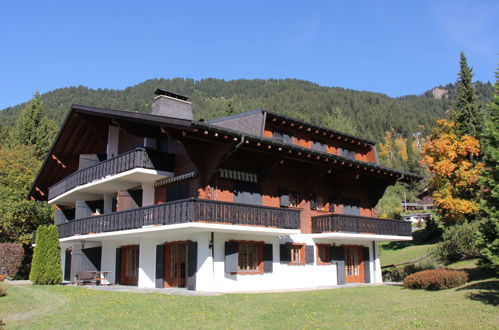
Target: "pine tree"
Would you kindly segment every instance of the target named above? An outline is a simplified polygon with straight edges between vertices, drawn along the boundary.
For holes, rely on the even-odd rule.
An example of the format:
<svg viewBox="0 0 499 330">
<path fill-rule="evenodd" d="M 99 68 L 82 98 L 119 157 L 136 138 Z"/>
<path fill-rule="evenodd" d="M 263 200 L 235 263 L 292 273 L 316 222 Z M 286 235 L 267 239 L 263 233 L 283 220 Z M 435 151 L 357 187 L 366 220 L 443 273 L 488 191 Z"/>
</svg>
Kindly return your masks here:
<svg viewBox="0 0 499 330">
<path fill-rule="evenodd" d="M 62 273 L 60 255 L 59 239 L 57 227 L 54 225 L 42 226 L 37 228 L 36 244 L 32 261 L 32 265 L 29 279 L 35 284 L 40 284 L 44 285 L 57 284 L 62 281 Z"/>
<path fill-rule="evenodd" d="M 456 123 L 455 129 L 458 136 L 468 135 L 476 139 L 480 140 L 483 128 L 483 116 L 480 104 L 477 96 L 475 87 L 472 81 L 473 74 L 472 69 L 468 65 L 467 60 L 463 52 L 460 53 L 460 71 L 458 75 L 459 77 L 457 83 L 459 93 L 457 101 L 451 115 L 451 120 Z"/>
<path fill-rule="evenodd" d="M 479 235 L 479 245 L 481 249 L 482 258 L 481 263 L 485 266 L 493 269 L 499 274 L 499 170 L 499 70 L 496 74 L 495 93 L 494 99 L 489 108 L 489 113 L 487 117 L 483 139 L 483 156 L 485 163 L 480 182 L 482 186 L 481 201 L 480 207 L 483 214 L 483 219 Z"/>
<path fill-rule="evenodd" d="M 11 133 L 10 144 L 12 146 L 26 145 L 28 146 L 35 145 L 36 155 L 39 159 L 43 158 L 48 151 L 55 136 L 56 130 L 57 128 L 54 122 L 48 119 L 45 115 L 44 107 L 38 92 L 36 92 L 33 98 L 25 107 L 21 112 Z"/>
</svg>

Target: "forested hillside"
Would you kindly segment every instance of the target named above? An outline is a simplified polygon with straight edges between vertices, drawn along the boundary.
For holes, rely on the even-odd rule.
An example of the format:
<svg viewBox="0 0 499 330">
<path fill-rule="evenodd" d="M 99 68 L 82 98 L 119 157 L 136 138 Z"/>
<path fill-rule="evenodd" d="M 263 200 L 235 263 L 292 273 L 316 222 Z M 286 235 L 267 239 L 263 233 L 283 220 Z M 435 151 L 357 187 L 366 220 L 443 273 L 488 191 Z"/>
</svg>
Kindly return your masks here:
<svg viewBox="0 0 499 330">
<path fill-rule="evenodd" d="M 80 86 L 59 89 L 40 95 L 49 117 L 60 125 L 72 103 L 142 112 L 149 112 L 156 88 L 163 88 L 191 97 L 195 117 L 207 119 L 259 108 L 270 110 L 317 124 L 382 142 L 386 131 L 391 131 L 406 137 L 415 132 L 420 132 L 426 135 L 434 125 L 435 120 L 446 116 L 451 106 L 456 93 L 454 85 L 440 86 L 446 93 L 436 97 L 431 90 L 419 96 L 408 96 L 397 98 L 391 98 L 383 94 L 332 87 L 325 87 L 306 81 L 290 79 L 278 80 L 240 80 L 226 81 L 218 79 L 206 79 L 198 81 L 179 78 L 175 79 L 153 79 L 122 90 L 99 89 L 95 90 Z M 13 125 L 18 114 L 25 104 L 20 104 L 0 111 L 0 126 Z M 490 84 L 477 83 L 478 92 L 485 103 L 491 101 L 493 90 Z"/>
</svg>

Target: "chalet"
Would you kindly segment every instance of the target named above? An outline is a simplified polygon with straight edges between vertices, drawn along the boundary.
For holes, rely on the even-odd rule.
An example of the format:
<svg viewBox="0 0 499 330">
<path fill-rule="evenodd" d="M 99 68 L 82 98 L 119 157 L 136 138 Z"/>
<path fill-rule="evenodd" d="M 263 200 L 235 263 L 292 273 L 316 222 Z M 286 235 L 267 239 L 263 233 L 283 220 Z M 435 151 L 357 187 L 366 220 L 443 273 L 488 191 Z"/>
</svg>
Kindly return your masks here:
<svg viewBox="0 0 499 330">
<path fill-rule="evenodd" d="M 65 281 L 72 281 L 80 271 L 108 271 L 110 283 L 150 288 L 183 287 L 193 290 L 226 292 L 302 288 L 338 285 L 355 282 L 382 283 L 379 256 L 375 242 L 411 240 L 411 224 L 405 221 L 376 218 L 375 206 L 387 187 L 398 181 L 408 182 L 419 180 L 418 176 L 378 165 L 374 142 L 263 110 L 257 110 L 208 121 L 193 120 L 191 105 L 187 97 L 157 89 L 151 115 L 147 114 L 77 105 L 72 106 L 49 153 L 40 170 L 29 194 L 30 199 L 47 201 L 56 208 L 55 222 L 59 230 L 63 273 Z"/>
</svg>

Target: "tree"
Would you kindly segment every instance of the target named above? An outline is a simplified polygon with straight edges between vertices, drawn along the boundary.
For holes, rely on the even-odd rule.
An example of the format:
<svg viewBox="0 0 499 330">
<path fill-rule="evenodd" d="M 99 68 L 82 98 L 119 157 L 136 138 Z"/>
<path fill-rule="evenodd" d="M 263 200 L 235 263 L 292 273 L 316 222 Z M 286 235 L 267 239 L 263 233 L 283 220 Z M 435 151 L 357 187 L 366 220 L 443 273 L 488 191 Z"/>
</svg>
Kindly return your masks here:
<svg viewBox="0 0 499 330">
<path fill-rule="evenodd" d="M 481 186 L 481 201 L 480 206 L 482 213 L 482 223 L 480 227 L 478 242 L 481 249 L 481 263 L 485 266 L 493 269 L 499 274 L 499 188 L 498 184 L 499 180 L 499 70 L 496 74 L 497 79 L 494 86 L 496 91 L 494 99 L 489 108 L 489 113 L 486 119 L 485 129 L 483 139 L 483 157 L 485 164 L 480 180 Z"/>
<path fill-rule="evenodd" d="M 474 162 L 469 159 L 480 155 L 480 144 L 478 140 L 468 135 L 460 137 L 455 133 L 455 122 L 440 119 L 437 123 L 438 127 L 428 143 L 424 146 L 422 164 L 426 165 L 432 176 L 429 185 L 437 210 L 442 217 L 442 221 L 447 227 L 458 224 L 462 224 L 473 219 L 478 211 L 478 206 L 476 195 L 478 188 L 478 180 L 483 164 Z"/>
<path fill-rule="evenodd" d="M 29 278 L 35 284 L 40 284 L 44 285 L 51 284 L 59 284 L 62 280 L 62 274 L 60 254 L 59 239 L 57 227 L 53 224 L 48 226 L 40 226 L 37 230 L 36 243 L 33 257 L 32 266 Z"/>
<path fill-rule="evenodd" d="M 35 151 L 35 146 L 18 146 L 10 149 L 0 148 L 0 242 L 9 243 L 21 243 L 25 245 L 30 244 L 32 233 L 39 225 L 52 223 L 53 210 L 47 203 L 27 200 L 26 196 L 30 188 L 41 162 L 34 157 Z"/>
<path fill-rule="evenodd" d="M 25 107 L 21 112 L 11 132 L 10 141 L 10 146 L 19 146 L 23 145 L 28 146 L 35 146 L 35 156 L 40 159 L 44 157 L 48 151 L 55 135 L 57 127 L 54 122 L 50 120 L 45 116 L 44 109 L 39 93 L 37 91 L 33 98 Z"/>
<path fill-rule="evenodd" d="M 457 85 L 459 94 L 454 108 L 451 113 L 451 120 L 456 123 L 455 131 L 459 137 L 468 135 L 476 139 L 480 140 L 483 128 L 483 116 L 476 92 L 475 86 L 473 84 L 472 79 L 473 75 L 472 70 L 467 64 L 467 60 L 463 52 L 460 53 L 460 70 Z"/>
</svg>

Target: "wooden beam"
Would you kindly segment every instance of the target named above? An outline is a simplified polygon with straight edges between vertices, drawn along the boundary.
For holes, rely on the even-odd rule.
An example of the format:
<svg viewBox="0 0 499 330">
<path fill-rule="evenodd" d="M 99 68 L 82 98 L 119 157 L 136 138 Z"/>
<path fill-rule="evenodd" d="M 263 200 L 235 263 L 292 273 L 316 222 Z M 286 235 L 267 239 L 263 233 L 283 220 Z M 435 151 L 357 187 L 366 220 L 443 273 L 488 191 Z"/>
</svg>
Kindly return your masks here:
<svg viewBox="0 0 499 330">
<path fill-rule="evenodd" d="M 45 194 L 41 189 L 36 186 L 35 185 L 35 189 L 41 196 L 45 196 Z"/>
<path fill-rule="evenodd" d="M 56 163 L 62 167 L 63 168 L 67 168 L 67 167 L 55 154 L 51 154 L 51 158 L 56 161 Z"/>
</svg>

